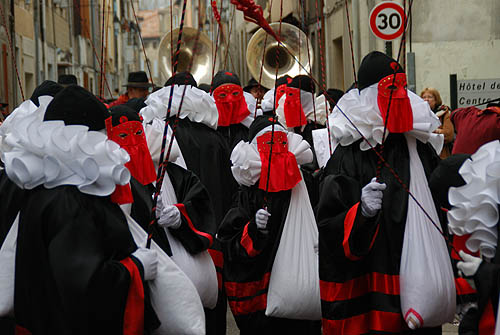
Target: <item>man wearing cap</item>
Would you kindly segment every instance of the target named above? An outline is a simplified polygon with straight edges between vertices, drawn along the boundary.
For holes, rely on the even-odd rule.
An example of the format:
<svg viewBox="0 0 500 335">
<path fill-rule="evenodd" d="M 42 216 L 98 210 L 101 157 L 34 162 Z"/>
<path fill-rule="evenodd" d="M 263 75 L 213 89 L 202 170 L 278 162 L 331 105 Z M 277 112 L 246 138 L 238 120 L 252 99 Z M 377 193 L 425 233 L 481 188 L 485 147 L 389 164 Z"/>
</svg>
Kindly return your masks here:
<svg viewBox="0 0 500 335">
<path fill-rule="evenodd" d="M 109 104 L 109 108 L 122 104 L 126 103 L 129 99 L 138 98 L 146 98 L 149 93 L 149 88 L 153 86 L 149 81 L 147 75 L 144 71 L 138 71 L 129 73 L 127 85 L 123 85 L 128 89 L 126 93 L 119 96 L 117 100 Z"/>
<path fill-rule="evenodd" d="M 5 140 L 0 144 L 6 172 L 0 176 L 0 203 L 4 204 L 19 197 L 19 190 L 23 190 L 22 201 L 9 208 L 2 207 L 2 231 L 8 231 L 6 239 L 16 243 L 13 309 L 17 326 L 16 333 L 31 334 L 113 334 L 142 333 L 158 327 L 155 313 L 144 315 L 148 301 L 144 299 L 145 282 L 156 277 L 156 252 L 136 247 L 119 206 L 109 198 L 119 186 L 128 183 L 130 174 L 125 165 L 130 156 L 114 142 L 108 140 L 102 132 L 109 114 L 105 106 L 89 92 L 77 85 L 70 85 L 53 97 L 41 95 L 37 98 L 39 108 L 29 100 L 20 105 L 6 123 L 0 128 Z M 25 136 L 28 127 L 32 136 Z"/>
<path fill-rule="evenodd" d="M 399 279 L 406 226 L 410 224 L 430 224 L 420 208 L 414 209 L 416 205 L 398 179 L 381 162 L 366 141 L 382 154 L 385 160 L 435 221 L 439 224 L 437 211 L 430 192 L 427 179 L 440 160 L 437 154 L 443 142 L 442 136 L 431 132 L 439 126 L 439 121 L 421 98 L 406 89 L 406 76 L 400 65 L 394 60 L 380 52 L 371 52 L 362 61 L 358 75 L 358 88 L 352 89 L 340 99 L 329 118 L 331 134 L 339 144 L 325 167 L 325 176 L 320 188 L 320 198 L 316 214 L 319 230 L 320 283 L 324 334 L 393 334 L 412 333 L 408 327 L 419 328 L 413 313 L 402 314 Z M 441 265 L 443 271 L 449 270 L 452 286 L 453 278 L 450 260 L 446 257 L 447 262 Z M 425 334 L 441 333 L 440 328 L 418 330 Z M 383 151 L 380 146 L 385 123 L 387 125 Z M 447 250 L 443 240 L 441 246 L 447 255 Z M 385 122 L 389 105 L 389 119 Z M 360 130 L 364 139 L 350 121 Z M 421 124 L 426 124 L 422 129 L 417 127 Z"/>
<path fill-rule="evenodd" d="M 244 92 L 250 93 L 260 104 L 260 102 L 268 90 L 257 82 L 253 77 L 244 88 L 243 87 Z"/>
</svg>

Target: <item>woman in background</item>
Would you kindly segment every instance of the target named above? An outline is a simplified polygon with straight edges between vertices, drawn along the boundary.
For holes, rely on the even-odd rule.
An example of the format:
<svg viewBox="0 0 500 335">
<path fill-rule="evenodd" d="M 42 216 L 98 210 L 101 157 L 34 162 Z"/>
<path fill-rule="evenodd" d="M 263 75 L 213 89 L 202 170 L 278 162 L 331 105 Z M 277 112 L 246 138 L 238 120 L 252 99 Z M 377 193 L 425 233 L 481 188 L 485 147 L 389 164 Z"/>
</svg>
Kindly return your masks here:
<svg viewBox="0 0 500 335">
<path fill-rule="evenodd" d="M 436 88 L 428 87 L 423 89 L 420 95 L 429 105 L 432 110 L 439 118 L 441 122 L 441 126 L 435 130 L 435 133 L 442 134 L 444 135 L 444 145 L 442 150 L 440 154 L 441 159 L 444 159 L 450 156 L 452 151 L 454 136 L 454 127 L 450 119 L 450 108 L 447 106 L 442 104 L 442 100 L 440 95 Z"/>
</svg>

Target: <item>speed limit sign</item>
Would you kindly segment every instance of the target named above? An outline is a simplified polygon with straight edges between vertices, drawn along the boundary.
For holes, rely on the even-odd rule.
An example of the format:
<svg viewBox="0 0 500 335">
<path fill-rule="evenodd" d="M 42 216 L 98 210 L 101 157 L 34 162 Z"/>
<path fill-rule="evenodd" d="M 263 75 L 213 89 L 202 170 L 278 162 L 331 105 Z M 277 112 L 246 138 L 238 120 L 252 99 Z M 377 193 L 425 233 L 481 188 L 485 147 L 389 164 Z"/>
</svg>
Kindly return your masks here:
<svg viewBox="0 0 500 335">
<path fill-rule="evenodd" d="M 400 4 L 391 1 L 387 1 L 379 4 L 373 8 L 370 14 L 370 28 L 374 35 L 384 40 L 393 40 L 399 37 L 404 33 L 406 18 L 404 10 Z"/>
</svg>

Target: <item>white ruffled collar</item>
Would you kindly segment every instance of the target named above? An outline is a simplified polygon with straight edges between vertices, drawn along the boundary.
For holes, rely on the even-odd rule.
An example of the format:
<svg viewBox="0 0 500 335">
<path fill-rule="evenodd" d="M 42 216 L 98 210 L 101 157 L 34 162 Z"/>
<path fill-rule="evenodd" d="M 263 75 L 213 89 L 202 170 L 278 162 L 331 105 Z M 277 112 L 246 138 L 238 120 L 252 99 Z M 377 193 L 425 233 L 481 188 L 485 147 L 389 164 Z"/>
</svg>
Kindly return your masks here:
<svg viewBox="0 0 500 335">
<path fill-rule="evenodd" d="M 382 138 L 384 130 L 384 125 L 382 117 L 378 107 L 377 99 L 378 89 L 376 83 L 362 90 L 360 94 L 358 89 L 353 89 L 346 93 L 338 102 L 329 117 L 329 123 L 331 136 L 342 146 L 347 146 L 357 141 L 362 138 L 359 133 L 341 112 L 340 109 L 344 112 L 373 147 L 382 143 Z M 433 147 L 437 153 L 441 152 L 444 141 L 443 135 L 432 132 L 440 126 L 440 121 L 432 111 L 427 103 L 417 95 L 408 90 L 408 94 L 412 108 L 413 114 L 413 129 L 407 133 L 424 143 L 429 142 Z M 360 150 L 367 150 L 371 148 L 365 141 L 361 141 L 360 146 Z M 386 131 L 386 137 L 390 134 Z"/>
<path fill-rule="evenodd" d="M 48 96 L 39 97 L 40 107 L 36 107 L 31 101 L 24 101 L 0 127 L 0 150 L 7 174 L 11 180 L 23 189 L 32 189 L 41 185 L 49 189 L 63 185 L 74 185 L 83 193 L 99 196 L 107 196 L 113 193 L 117 184 L 126 185 L 130 179 L 130 171 L 124 166 L 130 159 L 129 154 L 116 143 L 108 139 L 103 133 L 95 131 L 89 131 L 88 127 L 80 125 L 65 125 L 63 121 L 42 121 L 45 111 L 52 98 Z"/>
<path fill-rule="evenodd" d="M 171 108 L 171 117 L 177 114 L 185 87 L 186 89 L 181 112 L 179 116 L 182 119 L 187 118 L 193 122 L 204 124 L 213 129 L 217 129 L 218 113 L 214 100 L 204 91 L 189 85 L 174 85 Z M 167 86 L 149 95 L 145 102 L 147 106 L 141 109 L 140 113 L 146 123 L 150 123 L 154 118 L 165 120 L 168 108 L 171 86 Z"/>
<path fill-rule="evenodd" d="M 499 220 L 500 188 L 500 141 L 496 140 L 482 146 L 471 156 L 471 160 L 466 160 L 459 171 L 466 184 L 460 187 L 451 187 L 449 191 L 449 202 L 453 207 L 448 213 L 449 228 L 455 234 L 461 236 L 467 234 L 471 234 L 466 243 L 467 248 L 474 252 L 480 250 L 483 255 L 488 258 L 494 257 L 498 239 L 497 225 Z"/>
<path fill-rule="evenodd" d="M 234 178 L 240 185 L 251 186 L 258 182 L 260 178 L 261 166 L 262 164 L 256 143 L 251 143 L 243 141 L 240 141 L 235 147 L 231 153 L 232 171 Z M 288 144 L 288 150 L 295 155 L 298 164 L 300 165 L 312 162 L 313 156 L 310 146 L 301 136 L 292 132 L 287 132 Z"/>
</svg>

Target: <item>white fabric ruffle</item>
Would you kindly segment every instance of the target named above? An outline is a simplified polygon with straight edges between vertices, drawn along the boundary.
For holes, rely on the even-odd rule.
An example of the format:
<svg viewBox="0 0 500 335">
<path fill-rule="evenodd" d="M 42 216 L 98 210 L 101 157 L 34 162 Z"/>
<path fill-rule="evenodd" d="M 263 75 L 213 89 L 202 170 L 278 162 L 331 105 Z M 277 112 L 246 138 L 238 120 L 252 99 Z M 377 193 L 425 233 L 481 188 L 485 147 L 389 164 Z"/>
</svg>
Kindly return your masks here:
<svg viewBox="0 0 500 335">
<path fill-rule="evenodd" d="M 184 119 L 186 117 L 193 122 L 204 124 L 213 129 L 217 129 L 218 116 L 218 112 L 214 101 L 209 94 L 195 87 L 188 85 L 174 85 L 171 108 L 171 116 L 177 115 L 185 87 L 184 98 L 179 118 Z M 150 123 L 155 118 L 165 120 L 167 114 L 170 96 L 171 86 L 167 86 L 149 95 L 145 102 L 147 106 L 141 109 L 140 113 L 146 123 Z"/>
<path fill-rule="evenodd" d="M 377 102 L 378 88 L 376 83 L 366 88 L 359 93 L 358 89 L 353 89 L 346 93 L 338 102 L 329 117 L 329 124 L 332 136 L 340 145 L 345 146 L 352 144 L 362 138 L 362 137 L 352 124 L 347 120 L 346 116 L 350 119 L 372 146 L 382 143 L 382 138 L 384 130 L 384 123 Z M 440 121 L 432 111 L 427 102 L 414 93 L 408 90 L 408 95 L 412 107 L 413 115 L 413 129 L 407 133 L 424 143 L 429 142 L 438 154 L 441 152 L 444 141 L 443 135 L 432 132 L 440 126 Z M 360 142 L 360 149 L 365 151 L 371 148 L 365 141 Z M 390 134 L 386 131 L 386 137 Z"/>
<path fill-rule="evenodd" d="M 253 97 L 253 95 L 247 92 L 242 92 L 244 93 L 244 97 L 247 104 L 247 107 L 250 113 L 241 123 L 242 124 L 246 127 L 249 128 L 252 123 L 255 119 L 256 116 L 258 116 L 262 115 L 262 110 L 259 108 L 256 109 L 257 100 Z"/>
<path fill-rule="evenodd" d="M 95 131 L 89 131 L 87 126 L 79 125 L 65 125 L 63 121 L 43 121 L 43 117 L 52 97 L 43 96 L 39 98 L 40 107 L 36 107 L 31 101 L 26 101 L 20 105 L 0 128 L 0 150 L 7 174 L 11 180 L 23 189 L 32 189 L 41 185 L 49 189 L 63 185 L 74 185 L 83 193 L 99 196 L 109 196 L 115 189 L 116 185 L 126 185 L 130 179 L 130 171 L 124 166 L 130 159 L 129 154 L 116 143 L 108 139 L 105 134 Z"/>
<path fill-rule="evenodd" d="M 235 179 L 240 185 L 249 186 L 253 185 L 260 179 L 261 167 L 262 164 L 256 143 L 249 143 L 244 141 L 240 141 L 233 150 L 231 156 L 232 168 L 232 172 Z M 287 132 L 288 144 L 288 150 L 295 155 L 298 164 L 300 165 L 312 162 L 313 156 L 310 146 L 301 136 L 292 132 Z M 265 128 L 265 132 L 270 131 L 269 127 Z"/>
<path fill-rule="evenodd" d="M 321 95 L 316 97 L 315 101 L 316 115 L 316 123 L 324 126 L 326 123 L 327 113 L 329 113 L 330 103 L 329 103 L 324 95 Z M 307 116 L 308 120 L 313 121 L 314 121 L 314 113 L 310 115 Z"/>
<path fill-rule="evenodd" d="M 466 160 L 459 171 L 466 184 L 460 187 L 451 187 L 449 191 L 449 202 L 453 207 L 448 213 L 449 228 L 455 234 L 460 236 L 472 233 L 466 243 L 467 248 L 474 252 L 480 250 L 483 256 L 491 259 L 495 254 L 498 239 L 497 226 L 499 218 L 500 190 L 500 141 L 496 140 L 483 145 L 471 156 L 471 160 Z"/>
<path fill-rule="evenodd" d="M 262 111 L 267 112 L 273 111 L 274 109 L 274 99 L 275 89 L 273 88 L 266 92 L 261 102 L 261 107 Z"/>
</svg>

